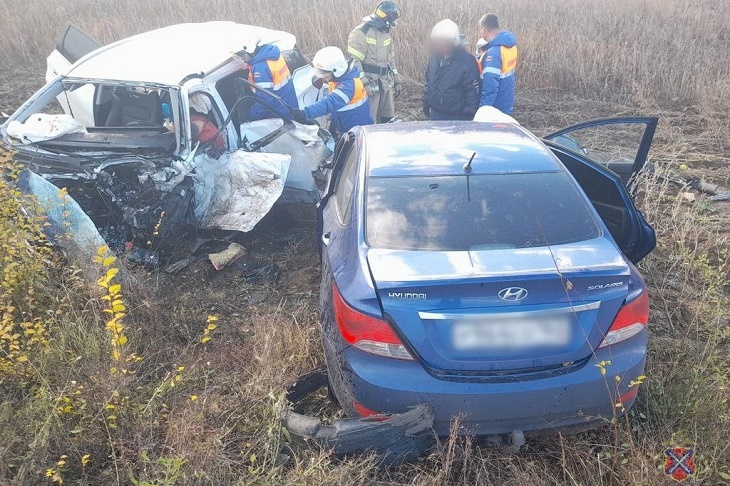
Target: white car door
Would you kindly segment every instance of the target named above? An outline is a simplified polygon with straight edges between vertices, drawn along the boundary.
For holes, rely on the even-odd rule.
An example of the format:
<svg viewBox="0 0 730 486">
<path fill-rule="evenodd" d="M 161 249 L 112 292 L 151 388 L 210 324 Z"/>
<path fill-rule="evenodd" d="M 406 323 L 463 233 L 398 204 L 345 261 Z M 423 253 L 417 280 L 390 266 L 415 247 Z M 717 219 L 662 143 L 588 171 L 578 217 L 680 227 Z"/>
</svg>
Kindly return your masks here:
<svg viewBox="0 0 730 486">
<path fill-rule="evenodd" d="M 47 57 L 46 81 L 49 82 L 57 77 L 66 73 L 72 65 L 87 54 L 101 47 L 100 43 L 73 24 L 67 23 L 64 27 L 57 41 L 55 50 Z M 65 113 L 71 115 L 78 121 L 88 127 L 95 126 L 93 111 L 95 88 L 91 83 L 65 92 L 57 98 Z"/>
<path fill-rule="evenodd" d="M 313 104 L 327 95 L 328 91 L 326 83 L 320 88 L 315 87 L 312 82 L 314 74 L 314 69 L 311 65 L 307 64 L 295 70 L 292 76 L 300 110 L 312 104 Z"/>
</svg>

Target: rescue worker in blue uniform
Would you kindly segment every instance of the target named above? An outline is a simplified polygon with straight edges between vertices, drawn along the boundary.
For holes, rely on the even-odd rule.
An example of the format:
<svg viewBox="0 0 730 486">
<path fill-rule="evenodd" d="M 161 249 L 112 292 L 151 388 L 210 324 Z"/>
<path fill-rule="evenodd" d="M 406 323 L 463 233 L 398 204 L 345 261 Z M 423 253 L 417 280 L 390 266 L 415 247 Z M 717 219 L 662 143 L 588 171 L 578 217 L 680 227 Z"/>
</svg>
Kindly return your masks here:
<svg viewBox="0 0 730 486">
<path fill-rule="evenodd" d="M 277 100 L 268 94 L 256 89 L 252 88 L 256 101 L 250 108 L 250 120 L 256 120 L 281 117 L 287 119 L 291 118 L 291 110 L 298 107 L 296 94 L 291 74 L 287 64 L 278 47 L 272 44 L 262 44 L 260 38 L 255 37 L 245 41 L 243 47 L 244 57 L 249 69 L 249 81 L 257 87 L 265 89 L 278 96 L 282 101 Z"/>
<path fill-rule="evenodd" d="M 480 106 L 492 106 L 507 114 L 512 114 L 514 109 L 516 75 L 516 70 L 518 62 L 518 54 L 516 38 L 514 34 L 505 30 L 501 30 L 497 15 L 489 13 L 480 19 L 480 32 L 487 45 L 479 61 L 482 77 L 482 88 Z"/>
<path fill-rule="evenodd" d="M 294 120 L 299 121 L 312 120 L 327 115 L 331 115 L 330 131 L 337 135 L 345 134 L 354 127 L 373 124 L 368 96 L 360 76 L 360 72 L 352 60 L 347 61 L 341 49 L 332 46 L 321 49 L 312 60 L 316 77 L 328 83 L 329 95 L 301 111 L 295 110 Z"/>
</svg>

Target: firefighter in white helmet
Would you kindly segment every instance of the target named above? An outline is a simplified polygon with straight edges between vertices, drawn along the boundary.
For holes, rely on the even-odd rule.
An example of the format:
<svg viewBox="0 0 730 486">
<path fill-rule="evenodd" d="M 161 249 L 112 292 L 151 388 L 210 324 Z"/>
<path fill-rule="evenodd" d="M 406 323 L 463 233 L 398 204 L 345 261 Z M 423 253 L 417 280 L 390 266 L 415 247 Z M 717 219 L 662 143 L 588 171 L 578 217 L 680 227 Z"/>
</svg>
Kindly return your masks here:
<svg viewBox="0 0 730 486">
<path fill-rule="evenodd" d="M 391 32 L 395 26 L 401 14 L 397 5 L 391 1 L 381 1 L 377 6 L 373 14 L 363 19 L 363 23 L 353 29 L 348 38 L 348 52 L 355 60 L 361 73 L 361 77 L 370 98 L 371 114 L 376 123 L 385 123 L 395 117 L 394 98 L 399 98 L 401 91 L 401 81 L 395 63 L 395 54 Z"/>
<path fill-rule="evenodd" d="M 338 136 L 345 133 L 356 126 L 369 125 L 373 123 L 370 111 L 369 100 L 360 76 L 360 72 L 352 60 L 347 61 L 341 49 L 331 46 L 321 49 L 314 57 L 312 63 L 315 69 L 316 77 L 328 83 L 329 94 L 321 100 L 309 106 L 305 107 L 303 111 L 295 110 L 295 121 L 310 120 L 331 114 L 331 131 Z"/>
</svg>

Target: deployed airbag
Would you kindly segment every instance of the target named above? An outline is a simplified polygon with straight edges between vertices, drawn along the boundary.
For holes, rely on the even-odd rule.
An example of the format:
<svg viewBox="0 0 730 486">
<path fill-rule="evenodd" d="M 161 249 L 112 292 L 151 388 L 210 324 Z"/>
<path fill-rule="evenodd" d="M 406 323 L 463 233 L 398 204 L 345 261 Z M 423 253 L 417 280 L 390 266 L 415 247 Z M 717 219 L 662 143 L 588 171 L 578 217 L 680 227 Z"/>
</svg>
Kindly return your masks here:
<svg viewBox="0 0 730 486">
<path fill-rule="evenodd" d="M 273 205 L 282 194 L 292 159 L 289 155 L 237 151 L 224 154 L 217 160 L 204 154 L 195 158 L 195 215 L 200 229 L 216 229 L 245 232 L 252 230 L 255 226 L 270 210 Z"/>
<path fill-rule="evenodd" d="M 86 127 L 68 115 L 51 115 L 42 113 L 38 113 L 30 116 L 26 121 L 22 123 L 16 120 L 9 123 L 7 129 L 7 134 L 12 137 L 20 140 L 25 144 L 54 139 L 72 133 L 86 133 Z"/>
</svg>

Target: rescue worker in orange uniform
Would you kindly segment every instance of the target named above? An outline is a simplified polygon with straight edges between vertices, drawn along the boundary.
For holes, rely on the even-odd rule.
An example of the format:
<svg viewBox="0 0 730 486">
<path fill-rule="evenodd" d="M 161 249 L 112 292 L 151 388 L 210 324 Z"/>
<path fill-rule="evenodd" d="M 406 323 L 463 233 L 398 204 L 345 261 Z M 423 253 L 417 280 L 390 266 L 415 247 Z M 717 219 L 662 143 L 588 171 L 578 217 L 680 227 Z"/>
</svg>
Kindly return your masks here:
<svg viewBox="0 0 730 486">
<path fill-rule="evenodd" d="M 395 63 L 395 56 L 391 32 L 400 16 L 400 10 L 393 1 L 381 1 L 373 14 L 363 19 L 363 23 L 354 29 L 350 34 L 348 40 L 348 52 L 354 59 L 356 64 L 360 70 L 360 76 L 370 98 L 371 115 L 375 123 L 386 123 L 395 117 L 394 99 L 399 97 L 401 93 L 401 81 Z"/>
<path fill-rule="evenodd" d="M 271 118 L 291 119 L 291 109 L 298 108 L 296 93 L 289 68 L 278 47 L 271 44 L 262 44 L 258 36 L 245 41 L 243 46 L 244 58 L 249 68 L 249 81 L 253 83 L 258 87 L 269 91 L 281 98 L 282 103 L 269 95 L 259 90 L 252 88 L 256 101 L 250 108 L 250 120 L 257 120 Z"/>
<path fill-rule="evenodd" d="M 352 60 L 347 61 L 342 50 L 337 47 L 332 46 L 321 49 L 314 57 L 312 63 L 315 69 L 315 74 L 317 78 L 328 83 L 329 94 L 324 98 L 309 106 L 305 107 L 303 111 L 295 110 L 293 120 L 304 122 L 324 116 L 331 115 L 330 131 L 337 136 L 344 134 L 356 126 L 369 125 L 373 123 L 370 110 L 369 100 L 358 69 Z"/>
</svg>

